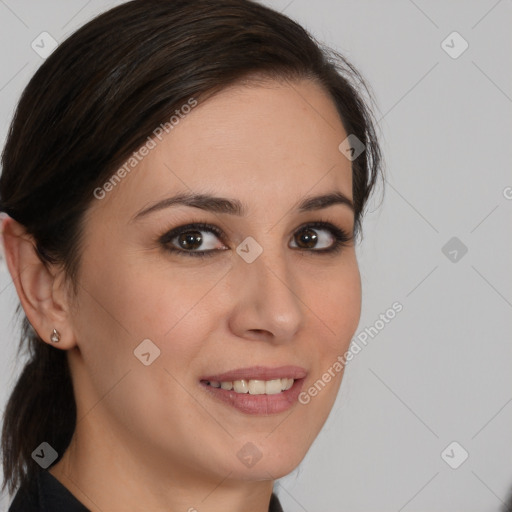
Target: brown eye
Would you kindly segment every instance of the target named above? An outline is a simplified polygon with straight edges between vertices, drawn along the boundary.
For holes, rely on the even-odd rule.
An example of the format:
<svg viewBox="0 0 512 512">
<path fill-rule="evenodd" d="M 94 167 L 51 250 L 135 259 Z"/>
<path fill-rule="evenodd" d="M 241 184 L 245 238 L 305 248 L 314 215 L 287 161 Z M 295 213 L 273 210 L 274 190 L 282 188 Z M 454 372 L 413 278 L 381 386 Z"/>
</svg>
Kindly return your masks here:
<svg viewBox="0 0 512 512">
<path fill-rule="evenodd" d="M 318 240 L 318 236 L 314 229 L 303 229 L 296 237 L 296 240 L 299 247 L 304 248 L 311 248 L 315 247 Z"/>
<path fill-rule="evenodd" d="M 221 251 L 230 250 L 223 242 L 225 234 L 215 226 L 204 223 L 193 223 L 179 227 L 167 232 L 159 238 L 160 244 L 168 251 L 184 256 L 194 256 L 201 257 L 212 256 Z M 353 239 L 353 235 L 349 235 L 343 230 L 330 223 L 321 221 L 310 223 L 300 228 L 295 233 L 289 247 L 318 254 L 338 252 Z"/>
<path fill-rule="evenodd" d="M 342 240 L 342 235 L 338 235 L 336 227 L 323 224 L 310 224 L 297 231 L 293 239 L 294 244 L 290 247 L 307 250 L 312 250 L 315 252 L 326 252 L 336 246 L 336 242 Z"/>
<path fill-rule="evenodd" d="M 215 226 L 204 223 L 192 223 L 174 229 L 166 233 L 159 238 L 160 243 L 166 250 L 188 256 L 209 256 L 221 251 L 229 249 L 222 243 L 223 233 Z"/>
<path fill-rule="evenodd" d="M 198 249 L 201 245 L 203 241 L 203 237 L 199 231 L 189 231 L 180 234 L 177 238 L 177 242 L 182 249 L 187 250 L 191 250 Z"/>
</svg>

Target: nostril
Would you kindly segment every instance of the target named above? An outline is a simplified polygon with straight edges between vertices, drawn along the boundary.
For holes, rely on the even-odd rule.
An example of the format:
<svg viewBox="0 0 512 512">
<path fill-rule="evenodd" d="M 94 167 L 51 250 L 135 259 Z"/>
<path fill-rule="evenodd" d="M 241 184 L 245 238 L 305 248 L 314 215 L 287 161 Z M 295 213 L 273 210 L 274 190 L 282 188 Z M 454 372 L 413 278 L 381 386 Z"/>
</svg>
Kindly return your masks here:
<svg viewBox="0 0 512 512">
<path fill-rule="evenodd" d="M 251 329 L 250 331 L 253 333 L 260 335 L 264 335 L 268 334 L 268 331 L 263 329 Z"/>
</svg>

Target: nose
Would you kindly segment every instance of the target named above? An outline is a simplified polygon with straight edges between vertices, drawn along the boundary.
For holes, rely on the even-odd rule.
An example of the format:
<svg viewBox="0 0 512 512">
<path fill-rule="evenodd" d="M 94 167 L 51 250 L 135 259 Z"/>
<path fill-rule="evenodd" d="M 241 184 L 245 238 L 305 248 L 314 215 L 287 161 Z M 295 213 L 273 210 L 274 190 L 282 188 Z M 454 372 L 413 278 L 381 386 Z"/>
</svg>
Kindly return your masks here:
<svg viewBox="0 0 512 512">
<path fill-rule="evenodd" d="M 304 302 L 300 295 L 299 282 L 293 275 L 292 269 L 284 256 L 274 251 L 265 250 L 254 262 L 248 263 L 241 258 L 237 259 L 229 277 L 231 281 L 230 288 L 233 292 L 233 305 L 229 319 L 230 328 L 238 337 L 272 341 L 278 343 L 292 340 L 304 321 Z"/>
</svg>

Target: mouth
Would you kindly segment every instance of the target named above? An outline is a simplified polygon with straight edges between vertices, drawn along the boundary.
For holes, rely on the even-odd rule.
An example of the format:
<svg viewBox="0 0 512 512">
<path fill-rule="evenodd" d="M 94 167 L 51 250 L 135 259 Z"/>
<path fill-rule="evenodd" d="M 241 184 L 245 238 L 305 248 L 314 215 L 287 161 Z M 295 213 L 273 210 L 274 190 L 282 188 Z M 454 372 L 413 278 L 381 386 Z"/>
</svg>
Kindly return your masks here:
<svg viewBox="0 0 512 512">
<path fill-rule="evenodd" d="M 280 379 L 266 380 L 261 380 L 253 379 L 247 380 L 243 379 L 232 381 L 200 381 L 203 383 L 214 388 L 220 388 L 229 391 L 233 390 L 235 393 L 244 394 L 248 393 L 252 395 L 271 395 L 283 392 L 291 388 L 295 380 L 291 378 L 278 378 Z"/>
<path fill-rule="evenodd" d="M 304 368 L 293 366 L 283 366 L 278 368 L 259 367 L 243 368 L 217 375 L 207 376 L 200 379 L 200 384 L 210 397 L 223 404 L 231 406 L 240 411 L 247 414 L 259 414 L 266 415 L 284 412 L 295 404 L 307 374 Z"/>
</svg>

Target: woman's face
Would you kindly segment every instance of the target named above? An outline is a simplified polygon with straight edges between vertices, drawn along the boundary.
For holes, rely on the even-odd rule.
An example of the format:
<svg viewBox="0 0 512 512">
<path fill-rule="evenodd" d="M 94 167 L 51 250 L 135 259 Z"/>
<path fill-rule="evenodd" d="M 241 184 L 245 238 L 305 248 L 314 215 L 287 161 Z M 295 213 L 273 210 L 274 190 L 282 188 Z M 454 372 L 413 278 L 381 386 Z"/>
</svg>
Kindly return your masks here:
<svg viewBox="0 0 512 512">
<path fill-rule="evenodd" d="M 120 446 L 141 464 L 155 466 L 171 475 L 203 475 L 218 482 L 227 477 L 247 480 L 276 479 L 290 472 L 299 464 L 327 418 L 342 380 L 339 371 L 305 404 L 298 401 L 298 393 L 306 391 L 344 354 L 359 322 L 361 302 L 360 280 L 353 239 L 337 247 L 337 230 L 353 235 L 354 215 L 350 206 L 342 201 L 313 199 L 323 196 L 352 198 L 351 162 L 337 148 L 347 137 L 333 104 L 320 87 L 308 80 L 291 85 L 271 82 L 265 85 L 233 86 L 191 109 L 148 153 L 103 199 L 96 199 L 87 214 L 77 310 L 71 321 L 78 348 L 69 353 L 78 406 L 78 432 L 102 432 L 97 441 L 114 453 Z M 141 213 L 165 199 L 195 195 L 209 196 L 186 204 L 178 202 Z M 221 388 L 206 384 L 205 379 L 224 381 Z M 248 382 L 251 393 L 239 393 L 245 389 L 242 380 L 275 382 Z M 178 227 L 201 223 L 208 226 L 191 226 L 179 233 Z M 227 389 L 234 380 L 237 391 Z"/>
</svg>

